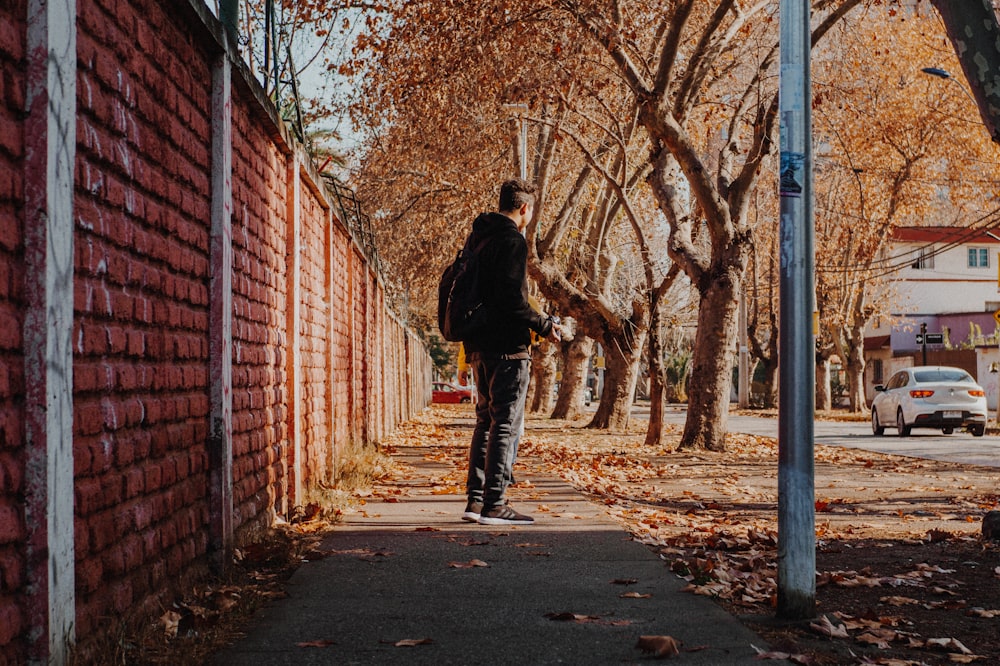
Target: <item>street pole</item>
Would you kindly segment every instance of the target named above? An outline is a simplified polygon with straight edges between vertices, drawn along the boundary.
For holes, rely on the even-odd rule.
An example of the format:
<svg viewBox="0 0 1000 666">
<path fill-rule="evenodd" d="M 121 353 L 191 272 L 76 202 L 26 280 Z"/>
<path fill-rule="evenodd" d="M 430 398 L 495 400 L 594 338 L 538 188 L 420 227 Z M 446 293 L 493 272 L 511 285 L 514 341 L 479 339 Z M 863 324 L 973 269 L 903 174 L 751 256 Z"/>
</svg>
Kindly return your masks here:
<svg viewBox="0 0 1000 666">
<path fill-rule="evenodd" d="M 778 481 L 778 569 L 777 614 L 779 618 L 797 620 L 815 616 L 814 416 L 815 357 L 814 284 L 814 230 L 812 196 L 811 100 L 809 68 L 810 56 L 810 27 L 809 4 L 806 0 L 781 0 L 780 7 L 780 280 L 779 441 Z"/>
<path fill-rule="evenodd" d="M 925 67 L 920 70 L 924 73 L 935 77 L 954 82 L 972 102 L 974 107 L 978 108 L 978 103 L 973 95 L 965 86 L 946 70 L 934 67 Z"/>
<path fill-rule="evenodd" d="M 238 37 L 239 21 L 239 0 L 221 0 L 219 7 L 219 18 L 231 40 L 235 44 Z"/>
<path fill-rule="evenodd" d="M 921 323 L 920 325 L 921 337 L 922 365 L 927 366 L 927 352 L 926 348 L 927 332 L 927 323 Z"/>
</svg>

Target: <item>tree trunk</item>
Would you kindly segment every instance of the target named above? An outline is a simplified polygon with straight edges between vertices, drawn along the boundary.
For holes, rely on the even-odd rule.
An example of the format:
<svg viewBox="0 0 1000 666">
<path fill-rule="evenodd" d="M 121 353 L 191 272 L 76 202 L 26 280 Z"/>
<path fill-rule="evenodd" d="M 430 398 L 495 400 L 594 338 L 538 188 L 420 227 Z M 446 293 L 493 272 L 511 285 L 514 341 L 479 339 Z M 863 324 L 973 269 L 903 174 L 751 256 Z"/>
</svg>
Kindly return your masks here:
<svg viewBox="0 0 1000 666">
<path fill-rule="evenodd" d="M 527 411 L 531 413 L 541 413 L 548 414 L 552 408 L 557 370 L 557 358 L 558 346 L 544 339 L 535 352 L 532 367 L 532 383 L 533 389 L 531 393 Z"/>
<path fill-rule="evenodd" d="M 579 333 L 573 340 L 566 344 L 566 350 L 564 356 L 564 370 L 555 406 L 551 416 L 554 419 L 574 420 L 582 414 L 583 394 L 586 387 L 587 372 L 590 359 L 593 353 L 594 340 Z"/>
<path fill-rule="evenodd" d="M 832 410 L 832 390 L 829 358 L 822 356 L 818 356 L 816 366 L 816 409 L 819 411 L 828 411 Z"/>
<path fill-rule="evenodd" d="M 863 341 L 863 329 L 854 328 L 850 333 L 850 340 L 845 361 L 845 368 L 847 376 L 848 396 L 850 408 L 853 413 L 864 413 L 867 409 L 867 403 L 865 395 L 865 388 L 864 375 L 865 365 Z"/>
<path fill-rule="evenodd" d="M 995 84 L 1000 72 L 1000 27 L 992 0 L 974 0 L 963 2 L 952 0 L 930 0 L 941 15 L 947 33 L 960 62 L 967 81 L 975 97 L 981 118 L 994 142 L 1000 143 L 1000 88 Z"/>
<path fill-rule="evenodd" d="M 645 446 L 659 446 L 663 440 L 664 420 L 664 408 L 666 400 L 665 384 L 664 353 L 662 337 L 662 308 L 658 302 L 653 308 L 650 325 L 649 338 L 650 409 L 650 415 L 645 440 Z"/>
<path fill-rule="evenodd" d="M 778 380 L 779 376 L 779 370 L 776 354 L 774 358 L 766 361 L 757 361 L 763 365 L 765 377 L 762 398 L 762 407 L 769 409 L 776 408 L 778 404 L 779 386 Z"/>
<path fill-rule="evenodd" d="M 645 446 L 660 446 L 663 441 L 665 421 L 664 416 L 665 398 L 662 377 L 651 370 L 650 383 L 650 411 L 649 420 L 644 442 Z"/>
<path fill-rule="evenodd" d="M 724 451 L 735 353 L 739 291 L 739 278 L 731 274 L 705 280 L 707 286 L 702 290 L 699 304 L 697 333 L 694 345 L 689 383 L 689 397 L 687 418 L 679 449 L 703 448 L 714 451 Z"/>
<path fill-rule="evenodd" d="M 635 391 L 643 344 L 647 332 L 644 328 L 635 330 L 631 335 L 606 331 L 603 339 L 606 363 L 604 386 L 598 408 L 587 428 L 609 429 L 613 432 L 624 432 L 628 424 Z"/>
</svg>

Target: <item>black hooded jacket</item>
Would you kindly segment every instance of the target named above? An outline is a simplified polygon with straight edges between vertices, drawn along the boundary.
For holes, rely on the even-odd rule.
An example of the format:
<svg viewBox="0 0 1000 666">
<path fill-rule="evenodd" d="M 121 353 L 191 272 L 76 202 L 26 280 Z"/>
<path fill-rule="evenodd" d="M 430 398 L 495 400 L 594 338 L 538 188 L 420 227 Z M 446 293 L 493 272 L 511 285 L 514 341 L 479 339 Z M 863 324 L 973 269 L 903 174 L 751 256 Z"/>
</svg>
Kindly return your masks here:
<svg viewBox="0 0 1000 666">
<path fill-rule="evenodd" d="M 479 261 L 479 283 L 483 293 L 484 304 L 488 308 L 490 325 L 478 336 L 464 342 L 466 353 L 469 359 L 530 358 L 531 329 L 543 337 L 550 335 L 553 321 L 536 310 L 529 304 L 526 272 L 527 244 L 512 219 L 499 213 L 483 213 L 474 220 L 469 247 L 476 247 L 484 242 Z"/>
</svg>

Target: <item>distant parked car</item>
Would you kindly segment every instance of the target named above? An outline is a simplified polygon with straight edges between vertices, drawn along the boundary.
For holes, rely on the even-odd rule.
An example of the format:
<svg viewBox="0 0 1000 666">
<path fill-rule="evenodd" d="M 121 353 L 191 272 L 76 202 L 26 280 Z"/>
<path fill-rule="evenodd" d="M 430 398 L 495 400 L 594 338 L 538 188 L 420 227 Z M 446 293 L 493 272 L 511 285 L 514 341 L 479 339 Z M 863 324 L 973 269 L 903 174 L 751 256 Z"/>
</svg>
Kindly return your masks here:
<svg viewBox="0 0 1000 666">
<path fill-rule="evenodd" d="M 470 403 L 472 400 L 472 393 L 471 389 L 444 382 L 433 382 L 432 403 Z"/>
<path fill-rule="evenodd" d="M 987 404 L 984 390 L 966 371 L 959 368 L 939 366 L 918 366 L 902 370 L 893 375 L 885 386 L 875 386 L 876 393 L 872 405 L 872 430 L 875 435 L 882 435 L 886 427 L 895 427 L 900 437 L 909 436 L 913 427 L 939 429 L 945 434 L 952 434 L 956 428 L 965 428 L 976 437 L 984 435 L 987 416 Z"/>
<path fill-rule="evenodd" d="M 583 402 L 585 406 L 589 406 L 592 404 L 594 396 L 594 390 L 589 386 L 584 386 L 582 392 Z M 557 383 L 553 387 L 553 397 L 555 400 L 558 396 L 561 384 Z"/>
</svg>

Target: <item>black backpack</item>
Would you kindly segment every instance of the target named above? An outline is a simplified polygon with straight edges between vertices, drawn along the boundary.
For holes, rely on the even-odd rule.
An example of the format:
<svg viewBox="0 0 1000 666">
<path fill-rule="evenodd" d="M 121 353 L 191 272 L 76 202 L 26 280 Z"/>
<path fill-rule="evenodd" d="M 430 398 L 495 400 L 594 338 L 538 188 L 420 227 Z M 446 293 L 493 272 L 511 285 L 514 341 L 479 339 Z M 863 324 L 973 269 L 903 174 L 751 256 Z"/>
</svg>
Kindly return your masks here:
<svg viewBox="0 0 1000 666">
<path fill-rule="evenodd" d="M 488 309 L 484 303 L 479 282 L 479 256 L 489 239 L 484 239 L 473 248 L 470 244 L 472 239 L 471 234 L 464 247 L 458 253 L 454 261 L 444 270 L 439 284 L 438 321 L 439 328 L 445 340 L 455 342 L 468 340 L 488 325 Z"/>
</svg>

